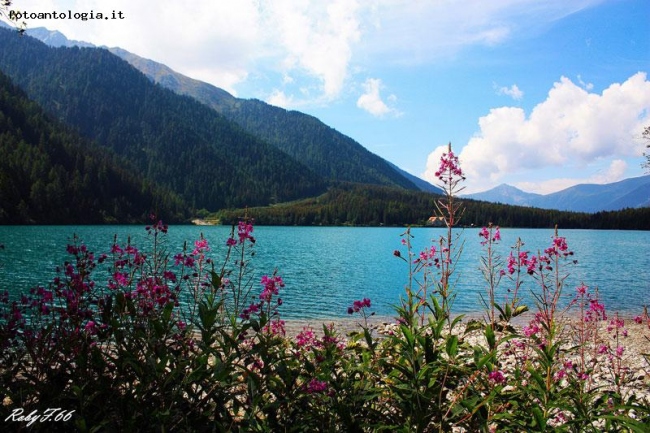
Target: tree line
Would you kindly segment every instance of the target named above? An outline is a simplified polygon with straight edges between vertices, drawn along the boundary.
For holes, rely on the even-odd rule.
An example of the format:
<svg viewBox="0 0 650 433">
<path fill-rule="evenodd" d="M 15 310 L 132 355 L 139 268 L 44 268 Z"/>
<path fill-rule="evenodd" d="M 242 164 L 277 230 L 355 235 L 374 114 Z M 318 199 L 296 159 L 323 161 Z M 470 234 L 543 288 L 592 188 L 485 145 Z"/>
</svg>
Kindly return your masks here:
<svg viewBox="0 0 650 433">
<path fill-rule="evenodd" d="M 349 183 L 340 183 L 330 188 L 324 195 L 314 198 L 270 206 L 222 210 L 212 216 L 225 224 L 231 224 L 245 215 L 255 219 L 257 224 L 268 225 L 331 225 L 386 226 L 425 225 L 431 216 L 435 216 L 436 202 L 441 197 L 430 193 L 373 185 Z M 492 203 L 466 199 L 459 199 L 463 204 L 464 210 L 458 225 L 469 226 L 484 226 L 490 223 L 505 227 L 538 228 L 551 228 L 557 225 L 563 228 L 592 229 L 625 229 L 650 230 L 650 208 L 628 209 L 594 213 L 570 212 Z"/>
</svg>

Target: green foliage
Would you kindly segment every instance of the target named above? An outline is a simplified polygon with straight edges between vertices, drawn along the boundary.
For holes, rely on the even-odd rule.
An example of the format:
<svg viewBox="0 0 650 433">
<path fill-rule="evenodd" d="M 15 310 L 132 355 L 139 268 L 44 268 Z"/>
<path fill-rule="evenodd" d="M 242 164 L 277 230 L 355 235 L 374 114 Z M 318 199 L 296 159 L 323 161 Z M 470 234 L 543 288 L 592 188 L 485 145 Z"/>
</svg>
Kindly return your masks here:
<svg viewBox="0 0 650 433">
<path fill-rule="evenodd" d="M 451 317 L 446 296 L 440 289 L 443 280 L 433 252 L 414 266 L 413 259 L 422 256 L 408 249 L 404 255 L 410 276 L 405 298 L 396 308 L 398 319 L 385 335 L 377 336 L 367 323 L 370 300 L 353 305 L 364 320 L 360 331 L 342 337 L 333 326 L 324 325 L 319 335 L 308 326 L 294 337 L 286 336 L 278 312 L 277 277 L 262 279 L 264 290 L 258 293 L 249 273 L 254 242 L 251 225 L 245 223 L 233 229 L 221 267 L 208 256 L 208 240 L 201 238 L 190 248 L 172 256 L 165 243 L 166 226 L 156 222 L 151 229 L 147 249 L 116 242 L 107 256 L 93 254 L 78 240 L 68 247 L 71 257 L 55 280 L 17 301 L 0 295 L 0 393 L 3 399 L 0 416 L 12 428 L 24 427 L 24 422 L 12 421 L 12 412 L 21 409 L 42 414 L 49 408 L 62 408 L 72 416 L 66 421 L 33 424 L 31 431 L 298 431 L 475 431 L 644 431 L 650 419 L 649 403 L 621 390 L 625 382 L 622 368 L 612 386 L 591 386 L 579 364 L 574 362 L 581 346 L 592 351 L 590 337 L 569 346 L 557 321 L 545 322 L 534 334 L 525 335 L 514 329 L 476 321 L 463 325 L 463 316 Z M 108 282 L 97 278 L 97 265 L 110 268 Z M 190 304 L 182 309 L 179 299 L 190 298 Z"/>
<path fill-rule="evenodd" d="M 0 72 L 0 152 L 3 156 L 0 161 L 0 224 L 33 223 L 63 224 L 70 223 L 130 223 L 147 221 L 151 212 L 156 213 L 171 221 L 178 221 L 185 218 L 185 206 L 178 196 L 162 188 L 152 186 L 123 160 L 81 138 L 67 128 L 52 120 L 34 103 L 28 100 L 24 93 L 12 85 L 8 78 Z"/>
<path fill-rule="evenodd" d="M 435 206 L 435 202 L 440 196 L 428 193 L 381 186 L 346 183 L 338 183 L 330 188 L 326 193 L 317 197 L 269 206 L 244 209 L 225 209 L 215 213 L 215 218 L 226 224 L 232 223 L 247 212 L 260 225 L 332 225 L 389 226 L 425 225 Z M 558 224 L 565 228 L 616 229 L 650 230 L 650 208 L 630 209 L 592 214 L 567 212 L 498 204 L 461 199 L 465 210 L 457 225 L 464 226 L 482 226 L 492 222 L 503 227 L 551 228 Z"/>
<path fill-rule="evenodd" d="M 233 103 L 218 97 L 211 105 L 226 117 L 236 122 L 246 130 L 278 148 L 298 161 L 300 161 L 316 173 L 329 180 L 402 187 L 413 190 L 418 189 L 394 169 L 384 160 L 366 149 L 352 139 L 329 127 L 316 118 L 302 113 L 271 106 L 259 100 L 244 100 Z"/>
<path fill-rule="evenodd" d="M 326 188 L 323 179 L 285 153 L 249 134 L 208 107 L 190 98 L 177 95 L 152 83 L 142 74 L 120 58 L 103 49 L 87 48 L 51 48 L 29 37 L 22 38 L 7 30 L 0 28 L 0 68 L 34 100 L 53 116 L 74 127 L 82 134 L 127 160 L 150 181 L 169 189 L 181 197 L 191 208 L 216 210 L 221 208 L 265 205 L 274 201 L 287 201 L 320 193 Z"/>
</svg>

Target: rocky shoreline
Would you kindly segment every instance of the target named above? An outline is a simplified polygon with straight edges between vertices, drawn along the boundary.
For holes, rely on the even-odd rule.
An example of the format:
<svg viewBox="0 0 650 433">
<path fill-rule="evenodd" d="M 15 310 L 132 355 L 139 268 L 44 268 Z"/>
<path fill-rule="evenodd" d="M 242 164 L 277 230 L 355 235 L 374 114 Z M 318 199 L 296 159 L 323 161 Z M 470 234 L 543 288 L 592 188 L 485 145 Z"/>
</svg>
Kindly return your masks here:
<svg viewBox="0 0 650 433">
<path fill-rule="evenodd" d="M 620 391 L 625 398 L 633 394 L 638 400 L 650 406 L 650 324 L 646 321 L 637 324 L 631 317 L 623 319 L 625 332 L 618 336 L 619 340 L 615 342 L 607 331 L 608 321 L 601 321 L 597 334 L 599 339 L 590 343 L 587 353 L 588 361 L 593 369 L 588 379 L 588 386 L 593 389 L 612 390 L 616 389 L 615 376 L 620 376 Z M 306 327 L 311 327 L 316 334 L 323 334 L 322 326 L 332 324 L 340 336 L 349 338 L 352 332 L 360 332 L 363 321 L 357 317 L 349 318 L 302 320 L 289 320 L 285 322 L 286 336 L 291 339 Z M 369 317 L 368 325 L 374 336 L 380 338 L 397 331 L 398 326 L 394 319 L 383 317 Z M 577 359 L 575 351 L 569 352 L 570 346 L 576 347 L 573 342 L 577 341 L 579 329 L 573 321 L 567 319 L 563 323 L 563 337 L 567 342 L 563 350 L 567 353 L 566 357 L 575 365 L 582 360 Z M 510 346 L 506 344 L 502 347 L 502 354 L 504 374 L 511 372 L 519 361 L 513 350 L 509 351 Z M 471 345 L 486 345 L 485 338 L 481 331 L 471 331 L 462 337 Z M 598 352 L 600 347 L 615 347 L 623 347 L 620 355 L 613 355 L 612 350 Z M 477 316 L 464 319 L 457 331 L 463 335 L 464 324 L 469 320 L 481 318 Z M 518 319 L 514 324 L 520 331 L 526 322 Z"/>
</svg>

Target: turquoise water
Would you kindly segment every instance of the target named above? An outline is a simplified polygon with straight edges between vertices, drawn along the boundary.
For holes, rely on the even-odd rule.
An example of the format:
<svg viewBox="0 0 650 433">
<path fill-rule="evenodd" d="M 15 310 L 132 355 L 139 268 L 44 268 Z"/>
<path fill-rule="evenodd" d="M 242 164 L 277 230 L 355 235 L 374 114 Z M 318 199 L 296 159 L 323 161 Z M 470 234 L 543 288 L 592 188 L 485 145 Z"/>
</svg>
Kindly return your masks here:
<svg viewBox="0 0 650 433">
<path fill-rule="evenodd" d="M 404 228 L 308 227 L 276 227 L 256 226 L 254 234 L 257 239 L 253 264 L 256 282 L 264 274 L 270 274 L 276 269 L 287 284 L 281 294 L 284 302 L 281 312 L 284 317 L 295 319 L 345 317 L 347 308 L 355 299 L 370 298 L 377 316 L 393 315 L 392 305 L 398 303 L 407 282 L 408 272 L 406 263 L 392 255 L 395 249 L 405 252 L 399 240 Z M 578 262 L 571 270 L 567 282 L 567 297 L 573 294 L 573 288 L 582 282 L 592 287 L 597 286 L 607 308 L 629 314 L 641 313 L 643 305 L 650 304 L 650 232 L 621 231 L 563 230 L 560 235 L 565 237 Z M 0 226 L 0 276 L 0 290 L 7 290 L 14 295 L 37 285 L 44 285 L 55 276 L 55 267 L 68 259 L 65 248 L 75 233 L 96 254 L 108 252 L 116 234 L 123 245 L 129 235 L 137 245 L 147 241 L 145 229 L 139 226 Z M 486 285 L 479 269 L 482 251 L 477 229 L 458 230 L 465 247 L 455 273 L 458 278 L 454 312 L 476 312 L 482 309 L 478 294 L 485 292 Z M 170 226 L 165 247 L 172 255 L 182 250 L 184 241 L 191 245 L 203 233 L 212 247 L 212 256 L 218 264 L 223 257 L 229 226 Z M 553 231 L 544 229 L 501 229 L 502 241 L 498 248 L 504 259 L 519 236 L 525 243 L 524 249 L 536 252 L 549 246 Z M 412 232 L 416 252 L 423 249 L 445 232 L 439 228 L 414 228 Z M 530 290 L 535 288 L 534 282 L 529 278 L 521 291 L 530 299 Z M 106 279 L 99 273 L 97 283 Z"/>
</svg>

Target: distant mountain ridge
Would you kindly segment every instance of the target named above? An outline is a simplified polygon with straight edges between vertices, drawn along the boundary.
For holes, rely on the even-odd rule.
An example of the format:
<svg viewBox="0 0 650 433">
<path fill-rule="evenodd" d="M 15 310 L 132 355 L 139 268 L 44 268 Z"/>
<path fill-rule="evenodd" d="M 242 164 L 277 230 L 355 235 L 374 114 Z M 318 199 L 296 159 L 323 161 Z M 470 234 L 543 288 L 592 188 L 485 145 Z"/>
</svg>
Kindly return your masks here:
<svg viewBox="0 0 650 433">
<path fill-rule="evenodd" d="M 394 186 L 439 193 L 439 189 L 425 181 L 407 173 L 370 151 L 351 138 L 326 125 L 318 119 L 307 114 L 270 105 L 258 100 L 236 98 L 224 90 L 210 84 L 193 79 L 176 72 L 167 66 L 141 57 L 120 48 L 106 48 L 111 52 L 125 60 L 156 83 L 178 94 L 189 96 L 206 105 L 242 127 L 246 131 L 275 146 L 326 179 L 338 181 L 345 181 Z M 41 28 L 26 30 L 28 34 L 52 46 L 68 46 L 80 44 L 87 47 L 88 44 L 68 40 L 60 33 Z"/>
<path fill-rule="evenodd" d="M 650 207 L 650 175 L 626 179 L 608 184 L 584 184 L 576 185 L 554 193 L 543 195 L 525 192 L 512 186 L 503 184 L 484 192 L 466 195 L 463 197 L 498 203 L 568 211 L 592 213 L 602 211 L 613 211 L 628 208 L 635 208 Z"/>
</svg>

